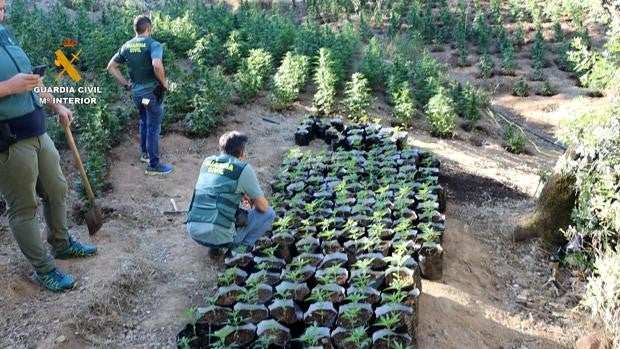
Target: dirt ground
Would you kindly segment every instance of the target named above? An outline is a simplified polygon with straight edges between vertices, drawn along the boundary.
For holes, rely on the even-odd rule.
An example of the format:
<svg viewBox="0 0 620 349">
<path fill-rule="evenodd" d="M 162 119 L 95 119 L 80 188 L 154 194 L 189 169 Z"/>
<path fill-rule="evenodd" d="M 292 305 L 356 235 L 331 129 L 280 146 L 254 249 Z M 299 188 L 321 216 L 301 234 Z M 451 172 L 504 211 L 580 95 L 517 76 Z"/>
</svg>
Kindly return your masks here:
<svg viewBox="0 0 620 349">
<path fill-rule="evenodd" d="M 53 294 L 42 290 L 28 279 L 31 269 L 8 230 L 5 216 L 0 217 L 0 273 L 4 278 L 0 288 L 0 348 L 170 348 L 175 346 L 175 335 L 186 321 L 182 312 L 190 306 L 199 304 L 214 286 L 217 272 L 224 266 L 209 259 L 206 249 L 196 244 L 186 235 L 182 215 L 164 215 L 172 197 L 183 210 L 188 205 L 201 162 L 207 156 L 216 152 L 218 135 L 235 128 L 249 133 L 248 159 L 255 167 L 263 187 L 267 187 L 285 152 L 293 145 L 293 132 L 310 105 L 308 92 L 302 102 L 285 114 L 275 114 L 266 107 L 265 96 L 248 107 L 233 106 L 223 125 L 205 139 L 190 139 L 178 133 L 165 134 L 161 142 L 164 162 L 174 164 L 176 170 L 167 177 L 146 177 L 138 160 L 139 150 L 135 127 L 130 130 L 128 139 L 109 153 L 111 190 L 98 200 L 106 213 L 105 226 L 95 237 L 89 237 L 83 224 L 72 223 L 71 232 L 83 241 L 96 244 L 100 250 L 97 257 L 79 260 L 58 261 L 58 266 L 79 278 L 79 288 L 72 292 Z M 580 279 L 563 271 L 558 279 L 568 290 L 555 295 L 543 286 L 549 275 L 547 264 L 549 255 L 536 241 L 516 244 L 505 237 L 517 221 L 532 207 L 538 186 L 540 168 L 553 166 L 560 150 L 534 137 L 528 148 L 529 155 L 515 155 L 503 150 L 500 127 L 487 115 L 473 134 L 460 130 L 453 139 L 435 139 L 418 126 L 410 131 L 410 142 L 415 146 L 433 151 L 442 161 L 442 182 L 448 193 L 444 242 L 444 278 L 438 282 L 424 281 L 417 336 L 419 348 L 570 348 L 579 334 L 573 309 L 579 303 L 570 290 Z M 560 93 L 550 98 L 535 96 L 524 99 L 511 96 L 508 88 L 496 88 L 492 102 L 519 115 L 523 124 L 550 135 L 565 112 L 571 110 L 574 96 L 585 93 L 560 76 L 552 81 Z M 475 68 L 451 69 L 450 76 L 461 79 L 473 79 Z M 63 153 L 63 166 L 71 184 L 77 179 L 68 153 Z M 374 111 L 387 121 L 386 106 L 379 102 Z M 485 84 L 507 84 L 505 76 Z M 277 125 L 261 120 L 265 116 L 281 122 Z M 519 65 L 525 72 L 529 62 L 520 60 Z M 559 73 L 551 68 L 549 74 Z"/>
</svg>

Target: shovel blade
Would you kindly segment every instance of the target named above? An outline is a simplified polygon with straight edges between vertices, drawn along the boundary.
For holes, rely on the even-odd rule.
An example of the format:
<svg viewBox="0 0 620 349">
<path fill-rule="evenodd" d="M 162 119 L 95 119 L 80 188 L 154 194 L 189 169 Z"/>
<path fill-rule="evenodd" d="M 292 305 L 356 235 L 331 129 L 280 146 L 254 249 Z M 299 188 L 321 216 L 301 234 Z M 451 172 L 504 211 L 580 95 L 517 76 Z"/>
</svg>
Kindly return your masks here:
<svg viewBox="0 0 620 349">
<path fill-rule="evenodd" d="M 103 224 L 102 212 L 100 208 L 93 203 L 84 216 L 87 224 L 88 230 L 90 235 L 93 235 L 98 232 L 101 228 Z"/>
</svg>

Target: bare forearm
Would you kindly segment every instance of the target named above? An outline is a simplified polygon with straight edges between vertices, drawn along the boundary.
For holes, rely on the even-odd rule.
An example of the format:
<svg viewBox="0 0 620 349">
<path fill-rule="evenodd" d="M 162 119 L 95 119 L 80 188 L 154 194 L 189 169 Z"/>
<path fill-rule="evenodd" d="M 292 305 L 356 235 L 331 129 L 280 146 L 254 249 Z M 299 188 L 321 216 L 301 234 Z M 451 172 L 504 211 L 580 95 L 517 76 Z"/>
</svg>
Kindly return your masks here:
<svg viewBox="0 0 620 349">
<path fill-rule="evenodd" d="M 108 68 L 108 70 L 113 77 L 117 82 L 119 85 L 124 86 L 128 85 L 129 84 L 127 80 L 125 79 L 120 71 L 117 67 L 110 67 L 112 68 Z"/>
<path fill-rule="evenodd" d="M 161 84 L 164 85 L 165 85 L 165 70 L 163 64 L 158 65 L 154 66 L 154 70 L 156 77 Z"/>
<path fill-rule="evenodd" d="M 45 99 L 46 103 L 44 105 L 49 107 L 54 110 L 58 109 L 57 108 L 60 104 L 54 102 L 54 97 L 51 93 L 47 92 L 39 92 L 39 94 L 40 98 Z"/>
<path fill-rule="evenodd" d="M 8 81 L 4 81 L 0 82 L 0 98 L 1 98 L 14 94 L 13 90 L 12 92 L 12 87 L 9 81 L 7 80 Z"/>
</svg>

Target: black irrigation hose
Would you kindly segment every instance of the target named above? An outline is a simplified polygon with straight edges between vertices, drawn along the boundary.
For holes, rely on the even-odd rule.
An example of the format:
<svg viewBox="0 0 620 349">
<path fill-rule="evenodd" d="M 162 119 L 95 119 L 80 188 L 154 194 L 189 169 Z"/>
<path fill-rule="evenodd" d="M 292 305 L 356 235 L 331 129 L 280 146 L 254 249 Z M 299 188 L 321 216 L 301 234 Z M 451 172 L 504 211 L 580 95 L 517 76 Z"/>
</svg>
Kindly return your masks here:
<svg viewBox="0 0 620 349">
<path fill-rule="evenodd" d="M 490 106 L 489 109 L 491 112 L 497 114 L 510 123 L 515 124 L 524 131 L 526 131 L 532 135 L 545 142 L 546 142 L 563 151 L 567 149 L 565 146 L 558 141 L 550 138 L 539 133 L 528 127 L 524 126 L 522 122 L 515 116 L 509 114 L 509 112 L 503 112 L 499 110 L 496 106 Z"/>
</svg>

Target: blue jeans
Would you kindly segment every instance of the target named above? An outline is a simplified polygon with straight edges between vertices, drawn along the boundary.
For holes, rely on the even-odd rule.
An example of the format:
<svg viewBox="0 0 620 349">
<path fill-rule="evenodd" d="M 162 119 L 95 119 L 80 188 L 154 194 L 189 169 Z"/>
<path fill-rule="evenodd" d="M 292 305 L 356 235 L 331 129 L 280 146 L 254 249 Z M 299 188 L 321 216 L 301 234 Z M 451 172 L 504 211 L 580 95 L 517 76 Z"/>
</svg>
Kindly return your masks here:
<svg viewBox="0 0 620 349">
<path fill-rule="evenodd" d="M 244 227 L 237 229 L 235 238 L 233 242 L 233 246 L 242 245 L 253 247 L 257 240 L 266 232 L 271 229 L 274 220 L 276 216 L 274 210 L 270 207 L 264 214 L 254 208 L 249 211 L 248 216 L 248 224 Z"/>
<path fill-rule="evenodd" d="M 140 138 L 141 150 L 143 154 L 149 154 L 149 167 L 157 167 L 159 164 L 159 137 L 161 130 L 161 125 L 163 117 L 163 101 L 158 101 L 156 96 L 152 93 L 141 96 L 134 96 L 133 99 L 135 105 L 138 109 L 140 116 L 140 120 L 139 124 L 140 128 Z M 143 99 L 148 99 L 149 101 L 148 106 L 142 103 Z"/>
</svg>

